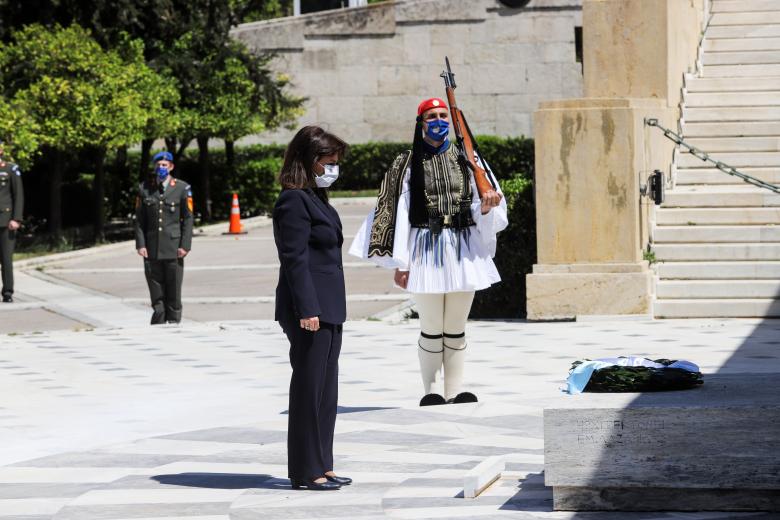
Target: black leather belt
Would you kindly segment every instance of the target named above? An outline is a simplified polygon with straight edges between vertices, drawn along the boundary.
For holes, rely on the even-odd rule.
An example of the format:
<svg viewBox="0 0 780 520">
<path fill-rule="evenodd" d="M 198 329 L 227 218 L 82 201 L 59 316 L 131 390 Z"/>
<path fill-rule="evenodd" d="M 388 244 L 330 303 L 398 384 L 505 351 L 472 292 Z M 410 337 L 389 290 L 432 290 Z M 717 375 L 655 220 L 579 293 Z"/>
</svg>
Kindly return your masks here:
<svg viewBox="0 0 780 520">
<path fill-rule="evenodd" d="M 447 228 L 461 229 L 475 224 L 474 223 L 471 217 L 470 213 L 462 213 L 464 212 L 454 215 L 447 215 L 436 217 L 429 217 L 428 222 L 428 226 L 432 232 L 436 234 L 441 233 L 442 229 Z"/>
</svg>

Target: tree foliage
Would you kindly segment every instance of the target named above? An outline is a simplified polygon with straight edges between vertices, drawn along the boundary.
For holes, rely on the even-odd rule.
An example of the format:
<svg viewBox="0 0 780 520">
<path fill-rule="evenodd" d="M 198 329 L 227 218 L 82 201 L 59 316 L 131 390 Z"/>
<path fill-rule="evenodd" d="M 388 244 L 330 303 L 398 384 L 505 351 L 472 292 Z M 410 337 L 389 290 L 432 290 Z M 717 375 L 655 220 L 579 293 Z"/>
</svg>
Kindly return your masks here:
<svg viewBox="0 0 780 520">
<path fill-rule="evenodd" d="M 8 153 L 23 164 L 45 164 L 51 180 L 59 179 L 66 158 L 82 162 L 96 153 L 101 160 L 109 150 L 116 149 L 112 171 L 129 171 L 125 150 L 140 142 L 146 154 L 155 139 L 165 138 L 178 157 L 193 140 L 197 140 L 202 164 L 202 189 L 195 192 L 201 203 L 209 199 L 208 139 L 223 138 L 231 151 L 233 140 L 292 122 L 301 111 L 302 99 L 287 94 L 289 79 L 271 70 L 271 55 L 255 55 L 229 35 L 231 27 L 255 17 L 269 18 L 291 13 L 291 0 L 38 0 L 0 0 L 0 135 L 6 139 Z M 95 173 L 96 205 L 101 206 L 101 163 L 78 167 Z M 142 176 L 148 167 L 143 160 L 138 166 Z"/>
<path fill-rule="evenodd" d="M 57 26 L 48 31 L 39 25 L 30 25 L 15 33 L 12 43 L 0 44 L 0 80 L 5 87 L 3 93 L 13 101 L 36 126 L 38 144 L 63 150 L 78 149 L 90 146 L 117 147 L 140 141 L 151 117 L 176 100 L 177 94 L 174 89 L 165 87 L 165 80 L 149 68 L 143 59 L 141 42 L 125 39 L 122 49 L 103 50 L 88 31 L 76 25 L 65 28 Z"/>
</svg>

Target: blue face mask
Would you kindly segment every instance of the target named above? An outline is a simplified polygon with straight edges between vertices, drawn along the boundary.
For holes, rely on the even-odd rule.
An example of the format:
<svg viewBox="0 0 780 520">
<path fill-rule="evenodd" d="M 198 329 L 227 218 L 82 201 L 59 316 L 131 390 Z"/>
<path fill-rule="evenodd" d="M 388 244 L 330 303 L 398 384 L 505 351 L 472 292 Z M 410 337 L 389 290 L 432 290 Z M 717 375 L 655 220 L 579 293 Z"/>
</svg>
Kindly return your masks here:
<svg viewBox="0 0 780 520">
<path fill-rule="evenodd" d="M 167 167 L 163 166 L 157 166 L 156 169 L 157 177 L 159 182 L 164 182 L 166 178 L 167 178 L 169 174 L 169 170 Z"/>
<path fill-rule="evenodd" d="M 449 131 L 449 123 L 447 120 L 437 119 L 427 123 L 427 127 L 426 134 L 429 138 L 435 141 L 442 141 L 446 139 L 448 135 Z"/>
</svg>

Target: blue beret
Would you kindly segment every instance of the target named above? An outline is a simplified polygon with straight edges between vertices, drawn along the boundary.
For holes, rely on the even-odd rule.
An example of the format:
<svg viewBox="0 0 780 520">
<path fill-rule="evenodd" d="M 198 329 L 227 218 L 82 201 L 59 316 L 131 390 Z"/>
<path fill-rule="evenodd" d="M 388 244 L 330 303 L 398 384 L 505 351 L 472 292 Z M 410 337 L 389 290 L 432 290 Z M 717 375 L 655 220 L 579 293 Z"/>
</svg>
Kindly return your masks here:
<svg viewBox="0 0 780 520">
<path fill-rule="evenodd" d="M 170 152 L 164 151 L 156 153 L 152 159 L 153 164 L 154 163 L 161 160 L 165 160 L 173 162 L 173 156 Z"/>
</svg>

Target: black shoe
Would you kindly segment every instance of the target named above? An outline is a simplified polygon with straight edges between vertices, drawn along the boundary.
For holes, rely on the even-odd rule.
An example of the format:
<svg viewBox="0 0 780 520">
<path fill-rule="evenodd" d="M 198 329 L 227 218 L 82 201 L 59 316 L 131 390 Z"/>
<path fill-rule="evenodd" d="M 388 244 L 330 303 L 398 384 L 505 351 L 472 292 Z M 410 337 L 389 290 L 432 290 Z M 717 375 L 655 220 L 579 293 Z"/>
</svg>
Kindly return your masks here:
<svg viewBox="0 0 780 520">
<path fill-rule="evenodd" d="M 336 483 L 342 486 L 349 485 L 352 483 L 352 479 L 348 477 L 334 476 L 327 476 L 326 474 L 325 478 L 329 481 L 335 483 Z"/>
<path fill-rule="evenodd" d="M 421 400 L 419 406 L 424 406 L 441 405 L 446 404 L 446 400 L 439 394 L 432 393 L 424 396 Z"/>
<path fill-rule="evenodd" d="M 5 303 L 12 303 L 13 301 L 13 297 L 10 295 L 3 295 L 2 301 Z"/>
<path fill-rule="evenodd" d="M 478 402 L 477 397 L 473 393 L 469 392 L 460 392 L 457 396 L 453 398 L 448 400 L 447 402 L 452 404 L 473 403 Z"/>
<path fill-rule="evenodd" d="M 341 488 L 341 484 L 335 483 L 328 480 L 322 483 L 318 483 L 314 481 L 316 479 L 299 480 L 301 479 L 290 479 L 292 489 L 298 489 L 305 488 L 309 490 L 323 491 L 328 490 L 337 490 Z"/>
</svg>

